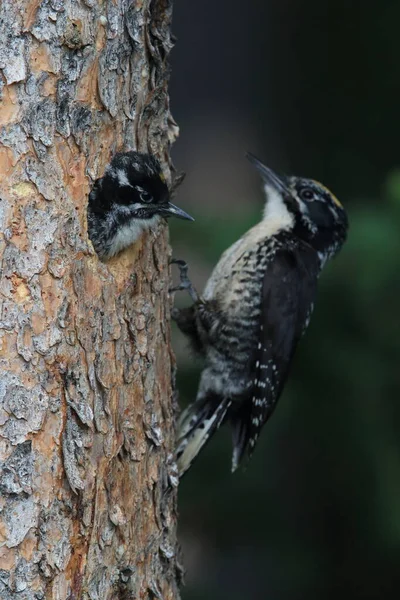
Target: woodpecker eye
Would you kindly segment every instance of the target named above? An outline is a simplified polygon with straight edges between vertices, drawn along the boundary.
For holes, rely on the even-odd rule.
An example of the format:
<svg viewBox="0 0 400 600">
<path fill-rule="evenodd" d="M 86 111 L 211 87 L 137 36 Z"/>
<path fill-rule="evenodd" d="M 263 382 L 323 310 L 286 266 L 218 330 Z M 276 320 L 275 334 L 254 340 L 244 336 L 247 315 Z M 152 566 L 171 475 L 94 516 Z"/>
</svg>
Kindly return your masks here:
<svg viewBox="0 0 400 600">
<path fill-rule="evenodd" d="M 151 194 L 150 193 L 146 191 L 142 191 L 140 194 L 140 198 L 142 202 L 147 203 L 151 202 L 153 198 Z"/>
<path fill-rule="evenodd" d="M 302 188 L 299 193 L 301 199 L 306 201 L 310 201 L 314 200 L 315 197 L 314 192 L 311 188 L 307 187 L 303 188 Z"/>
</svg>

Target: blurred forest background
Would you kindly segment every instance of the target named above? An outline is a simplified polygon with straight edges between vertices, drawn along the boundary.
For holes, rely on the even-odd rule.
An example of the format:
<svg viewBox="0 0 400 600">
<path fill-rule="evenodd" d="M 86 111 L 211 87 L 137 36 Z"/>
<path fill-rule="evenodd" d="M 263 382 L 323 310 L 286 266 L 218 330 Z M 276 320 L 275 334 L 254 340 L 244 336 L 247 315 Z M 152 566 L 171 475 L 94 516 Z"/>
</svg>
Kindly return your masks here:
<svg viewBox="0 0 400 600">
<path fill-rule="evenodd" d="M 277 171 L 316 178 L 332 189 L 348 210 L 351 228 L 348 241 L 338 258 L 327 266 L 320 280 L 319 295 L 311 325 L 298 350 L 288 385 L 247 469 L 230 475 L 230 431 L 219 432 L 183 480 L 180 489 L 180 534 L 187 574 L 182 600 L 253 600 L 388 599 L 400 597 L 400 325 L 400 1 L 301 0 L 204 0 L 200 2 L 174 2 L 174 32 L 179 40 L 173 53 L 171 92 L 173 113 L 182 131 L 173 153 L 175 165 L 189 174 L 179 192 L 179 204 L 197 218 L 194 226 L 170 222 L 174 256 L 188 260 L 192 280 L 201 289 L 221 252 L 259 219 L 263 206 L 260 179 L 243 156 L 248 149 Z M 200 365 L 188 352 L 184 338 L 175 330 L 174 341 L 179 366 L 178 381 L 182 405 L 195 399 Z"/>
</svg>

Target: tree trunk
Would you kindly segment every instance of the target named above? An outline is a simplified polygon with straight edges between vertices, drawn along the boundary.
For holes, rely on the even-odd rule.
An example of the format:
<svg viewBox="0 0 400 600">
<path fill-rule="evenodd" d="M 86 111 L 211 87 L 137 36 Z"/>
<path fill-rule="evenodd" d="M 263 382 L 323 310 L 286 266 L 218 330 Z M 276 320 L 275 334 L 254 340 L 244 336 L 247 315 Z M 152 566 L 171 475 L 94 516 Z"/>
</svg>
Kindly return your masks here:
<svg viewBox="0 0 400 600">
<path fill-rule="evenodd" d="M 167 59 L 171 45 L 171 0 L 3 0 L 0 8 L 0 87 L 3 96 L 0 111 L 0 252 L 1 256 L 0 319 L 0 600 L 93 599 L 178 598 L 176 546 L 176 477 L 172 455 L 174 432 L 171 380 L 173 358 L 170 349 L 168 283 L 168 245 L 166 227 L 144 236 L 135 246 L 105 264 L 100 263 L 87 239 L 86 208 L 89 189 L 116 150 L 136 149 L 158 155 L 169 178 L 168 149 L 177 132 L 169 112 Z"/>
</svg>

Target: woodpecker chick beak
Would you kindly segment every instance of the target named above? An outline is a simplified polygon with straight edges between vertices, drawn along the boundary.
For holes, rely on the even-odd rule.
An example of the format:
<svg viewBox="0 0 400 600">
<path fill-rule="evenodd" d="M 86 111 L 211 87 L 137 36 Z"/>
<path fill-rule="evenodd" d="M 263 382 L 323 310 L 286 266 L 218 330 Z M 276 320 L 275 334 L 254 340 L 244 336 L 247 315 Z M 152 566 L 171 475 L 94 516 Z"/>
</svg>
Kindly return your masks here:
<svg viewBox="0 0 400 600">
<path fill-rule="evenodd" d="M 194 218 L 192 217 L 187 213 L 175 205 L 170 202 L 168 202 L 164 208 L 163 206 L 160 212 L 161 216 L 165 218 L 170 218 L 168 217 L 174 216 L 178 218 L 190 221 L 194 221 Z"/>
<path fill-rule="evenodd" d="M 246 157 L 250 162 L 257 170 L 260 174 L 264 182 L 274 188 L 279 192 L 286 195 L 290 195 L 290 192 L 283 179 L 276 174 L 269 168 L 265 165 L 251 153 L 246 153 Z"/>
</svg>

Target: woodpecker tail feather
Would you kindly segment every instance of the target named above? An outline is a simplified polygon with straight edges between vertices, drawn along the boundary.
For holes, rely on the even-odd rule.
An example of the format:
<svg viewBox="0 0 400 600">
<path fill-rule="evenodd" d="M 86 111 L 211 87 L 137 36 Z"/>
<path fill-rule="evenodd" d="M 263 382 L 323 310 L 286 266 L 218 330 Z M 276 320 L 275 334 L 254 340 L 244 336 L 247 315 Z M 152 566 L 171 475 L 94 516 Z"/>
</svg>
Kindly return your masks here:
<svg viewBox="0 0 400 600">
<path fill-rule="evenodd" d="M 178 425 L 178 437 L 176 453 L 176 459 L 180 476 L 182 476 L 189 468 L 198 454 L 222 423 L 225 417 L 232 400 L 210 393 L 204 397 L 191 404 L 181 415 Z"/>
<path fill-rule="evenodd" d="M 247 402 L 242 402 L 240 408 L 230 412 L 230 423 L 232 431 L 232 442 L 233 448 L 231 472 L 236 471 L 244 456 L 248 448 L 249 440 L 249 408 Z"/>
</svg>

